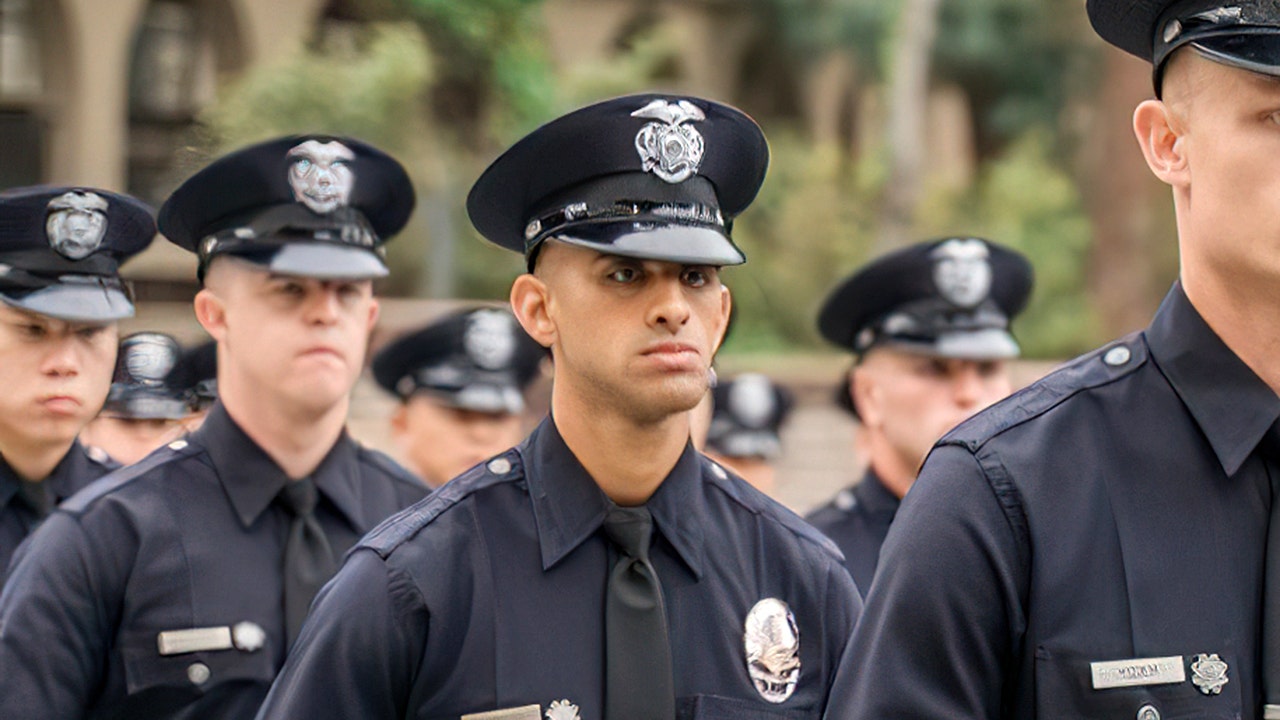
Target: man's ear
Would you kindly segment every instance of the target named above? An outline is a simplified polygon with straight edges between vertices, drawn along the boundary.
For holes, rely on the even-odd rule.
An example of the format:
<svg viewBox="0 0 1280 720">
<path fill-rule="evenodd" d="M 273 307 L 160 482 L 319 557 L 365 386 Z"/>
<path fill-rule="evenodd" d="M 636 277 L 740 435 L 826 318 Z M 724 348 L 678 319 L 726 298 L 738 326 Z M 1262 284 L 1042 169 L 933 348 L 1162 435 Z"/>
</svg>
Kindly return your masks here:
<svg viewBox="0 0 1280 720">
<path fill-rule="evenodd" d="M 726 338 L 729 327 L 729 321 L 732 315 L 732 299 L 731 292 L 727 286 L 721 284 L 720 289 L 721 303 L 720 324 L 720 328 L 713 347 L 712 356 L 714 356 L 719 350 Z"/>
<path fill-rule="evenodd" d="M 860 422 L 868 428 L 873 428 L 881 425 L 883 416 L 882 409 L 882 393 L 877 380 L 876 373 L 864 365 L 857 365 L 850 370 L 850 387 L 849 391 Z"/>
<path fill-rule="evenodd" d="M 1148 165 L 1154 175 L 1160 180 L 1173 187 L 1184 187 L 1190 184 L 1190 170 L 1186 152 L 1188 139 L 1185 129 L 1185 124 L 1170 105 L 1160 100 L 1148 99 L 1139 104 L 1134 113 L 1133 122 L 1134 131 Z"/>
<path fill-rule="evenodd" d="M 549 289 L 543 280 L 531 274 L 523 274 L 514 280 L 510 294 L 510 302 L 513 313 L 527 334 L 544 347 L 551 347 L 557 338 L 557 328 L 551 316 L 551 308 L 552 300 Z"/>
<path fill-rule="evenodd" d="M 193 300 L 193 307 L 197 320 L 210 336 L 218 342 L 224 342 L 226 334 L 226 309 L 223 299 L 207 286 L 199 291 Z"/>
</svg>

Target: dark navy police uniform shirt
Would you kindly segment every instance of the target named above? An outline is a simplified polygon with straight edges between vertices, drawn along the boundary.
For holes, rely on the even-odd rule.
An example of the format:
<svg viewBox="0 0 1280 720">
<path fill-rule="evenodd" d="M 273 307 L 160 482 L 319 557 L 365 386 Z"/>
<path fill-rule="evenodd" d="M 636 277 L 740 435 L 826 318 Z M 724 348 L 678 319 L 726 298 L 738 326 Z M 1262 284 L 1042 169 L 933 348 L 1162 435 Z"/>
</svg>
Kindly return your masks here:
<svg viewBox="0 0 1280 720">
<path fill-rule="evenodd" d="M 234 422 L 219 403 L 197 432 L 94 484 L 50 516 L 16 558 L 0 606 L 0 718 L 174 718 L 252 718 L 285 658 L 282 563 L 290 517 L 273 499 L 287 481 L 285 474 Z M 344 434 L 313 474 L 321 499 L 315 512 L 338 561 L 345 550 L 386 517 L 422 498 L 427 490 L 394 462 L 355 443 Z M 230 629 L 236 642 L 230 648 L 184 651 L 183 642 L 203 647 Z"/>
<path fill-rule="evenodd" d="M 936 446 L 893 523 L 851 652 L 857 662 L 842 669 L 833 703 L 842 718 L 1139 718 L 1260 718 L 1259 644 L 1265 544 L 1271 495 L 1269 476 L 1280 468 L 1259 446 L 1280 413 L 1280 399 L 1220 341 L 1175 284 L 1149 328 L 1084 356 L 958 427 Z"/>
<path fill-rule="evenodd" d="M 877 474 L 869 468 L 860 483 L 839 492 L 832 501 L 811 512 L 805 519 L 835 542 L 844 555 L 846 565 L 863 597 L 871 584 L 883 542 L 901 501 L 886 488 Z"/>
<path fill-rule="evenodd" d="M 38 486 L 44 496 L 42 500 L 33 504 L 23 497 L 23 479 L 0 457 L 0 587 L 12 556 L 20 544 L 44 518 L 35 505 L 50 510 L 82 488 L 119 466 L 103 454 L 97 458 L 93 456 L 76 440 L 62 459 Z"/>
<path fill-rule="evenodd" d="M 523 707 L 518 717 L 599 719 L 602 713 L 604 646 L 604 598 L 612 551 L 600 527 L 610 502 L 578 462 L 549 418 L 521 445 L 451 481 L 415 507 L 389 520 L 353 550 L 339 574 L 321 593 L 284 670 L 263 707 L 260 718 L 440 719 Z M 654 518 L 656 540 L 650 553 L 665 594 L 679 716 L 693 718 L 816 718 L 822 715 L 833 676 L 862 603 L 833 545 L 808 525 L 689 447 L 647 504 Z M 752 607 L 768 597 L 787 603 L 798 628 L 799 672 L 794 692 L 777 704 L 764 700 L 756 688 L 744 654 L 744 621 Z M 788 656 L 781 637 L 763 670 L 776 670 Z"/>
</svg>

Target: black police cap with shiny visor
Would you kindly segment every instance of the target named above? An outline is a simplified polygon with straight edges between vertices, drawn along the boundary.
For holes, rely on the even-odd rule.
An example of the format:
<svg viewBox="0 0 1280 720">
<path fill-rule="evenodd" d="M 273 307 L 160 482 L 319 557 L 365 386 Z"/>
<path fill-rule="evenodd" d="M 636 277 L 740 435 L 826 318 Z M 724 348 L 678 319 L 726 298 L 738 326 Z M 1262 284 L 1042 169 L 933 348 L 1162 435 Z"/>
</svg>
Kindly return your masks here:
<svg viewBox="0 0 1280 720">
<path fill-rule="evenodd" d="M 280 274 L 335 279 L 368 279 L 388 275 L 381 245 L 404 227 L 415 205 L 414 190 L 406 171 L 394 158 L 369 145 L 351 138 L 314 135 L 284 137 L 250 146 L 221 157 L 183 183 L 165 202 L 159 213 L 159 230 L 173 243 L 198 254 L 201 279 L 213 257 L 231 254 Z"/>
<path fill-rule="evenodd" d="M 0 193 L 0 301 L 17 308 L 68 321 L 106 323 L 133 316 L 134 309 L 127 286 L 118 274 L 119 265 L 148 246 L 156 234 L 151 208 L 134 198 L 95 188 L 36 186 L 13 189 Z"/>
<path fill-rule="evenodd" d="M 180 357 L 180 346 L 172 336 L 157 332 L 138 332 L 121 339 L 113 380 L 101 414 L 108 417 L 132 420 L 182 419 L 190 413 L 185 389 L 172 384 L 172 373 Z"/>
<path fill-rule="evenodd" d="M 1234 2 L 1213 0 L 1088 0 L 1087 9 L 1092 25 L 1103 39 L 1119 48 L 1153 64 L 1153 83 L 1159 96 L 1165 64 L 1176 49 L 1189 45 L 1207 58 L 1219 63 L 1266 75 L 1280 76 L 1280 3 L 1275 0 L 1241 0 Z"/>
<path fill-rule="evenodd" d="M 616 255 L 689 264 L 736 265 L 746 260 L 730 238 L 732 219 L 751 203 L 763 182 L 768 162 L 768 147 L 758 125 L 739 110 L 716 102 L 685 96 L 647 94 L 616 98 L 583 108 L 545 124 L 515 144 L 486 169 L 468 195 L 467 207 L 472 223 L 489 241 L 524 254 L 530 267 L 547 238 Z"/>
</svg>

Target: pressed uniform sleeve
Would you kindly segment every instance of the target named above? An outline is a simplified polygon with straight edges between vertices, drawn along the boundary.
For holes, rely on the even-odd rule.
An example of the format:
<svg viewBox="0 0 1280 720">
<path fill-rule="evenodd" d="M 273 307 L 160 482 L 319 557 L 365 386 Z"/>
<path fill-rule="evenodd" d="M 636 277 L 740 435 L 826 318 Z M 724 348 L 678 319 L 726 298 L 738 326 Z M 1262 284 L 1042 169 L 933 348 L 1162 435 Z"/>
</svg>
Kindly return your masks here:
<svg viewBox="0 0 1280 720">
<path fill-rule="evenodd" d="M 82 526 L 79 517 L 59 512 L 49 517 L 28 540 L 13 563 L 0 600 L 0 718 L 45 718 L 51 720 L 69 720 L 85 717 L 102 682 L 122 588 L 127 576 L 127 558 L 133 547 L 129 537 L 113 538 L 112 542 L 93 541 Z"/>
<path fill-rule="evenodd" d="M 1013 647 L 1025 629 L 1020 592 L 1027 582 L 1018 499 L 996 456 L 975 454 L 960 446 L 941 446 L 933 452 L 891 526 L 863 614 L 838 671 L 827 717 L 844 720 L 1000 718 L 1006 676 L 1015 671 Z"/>
<path fill-rule="evenodd" d="M 318 595 L 299 637 L 259 713 L 258 720 L 279 720 L 299 718 L 359 718 L 363 720 L 392 720 L 406 717 L 414 680 L 426 642 L 428 611 L 410 577 L 389 566 L 378 553 L 363 548 L 353 551 L 340 571 Z"/>
</svg>

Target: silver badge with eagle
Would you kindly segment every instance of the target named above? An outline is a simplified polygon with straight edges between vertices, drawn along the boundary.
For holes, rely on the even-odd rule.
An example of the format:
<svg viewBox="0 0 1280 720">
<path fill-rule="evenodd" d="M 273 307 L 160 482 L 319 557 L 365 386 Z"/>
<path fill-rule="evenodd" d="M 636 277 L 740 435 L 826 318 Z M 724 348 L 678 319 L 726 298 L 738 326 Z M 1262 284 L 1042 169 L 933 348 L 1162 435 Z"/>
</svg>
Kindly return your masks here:
<svg viewBox="0 0 1280 720">
<path fill-rule="evenodd" d="M 89 255 L 99 248 L 106 232 L 108 203 L 104 198 L 92 192 L 70 191 L 51 200 L 47 205 L 46 234 L 51 248 L 63 256 L 73 260 L 79 260 Z"/>
<path fill-rule="evenodd" d="M 799 632 L 794 616 L 786 603 L 776 598 L 766 598 L 759 601 L 747 614 L 744 625 L 744 644 L 748 672 L 755 687 L 762 698 L 771 703 L 782 703 L 791 697 L 797 685 L 800 673 Z"/>
<path fill-rule="evenodd" d="M 990 292 L 992 280 L 992 271 L 989 261 L 989 251 L 985 243 L 976 239 L 952 239 L 943 243 L 932 251 L 934 283 L 940 295 L 953 304 L 962 308 L 973 308 L 987 298 Z"/>
<path fill-rule="evenodd" d="M 643 126 L 635 138 L 635 146 L 641 158 L 644 171 L 653 173 L 668 183 L 679 183 L 689 178 L 698 171 L 704 153 L 704 139 L 698 131 L 687 123 L 705 120 L 705 116 L 702 110 L 687 100 L 676 101 L 654 100 L 642 108 L 632 113 L 632 117 L 656 120 Z"/>
<path fill-rule="evenodd" d="M 463 338 L 463 345 L 468 357 L 478 366 L 487 370 L 499 370 L 509 365 L 516 350 L 515 319 L 503 311 L 486 309 L 473 312 L 467 318 Z"/>
<path fill-rule="evenodd" d="M 334 141 L 324 143 L 314 140 L 309 140 L 292 148 L 287 154 L 289 162 L 288 181 L 296 200 L 318 214 L 326 214 L 347 205 L 354 185 L 354 175 L 349 165 L 355 158 L 354 152 L 344 144 Z"/>
</svg>

